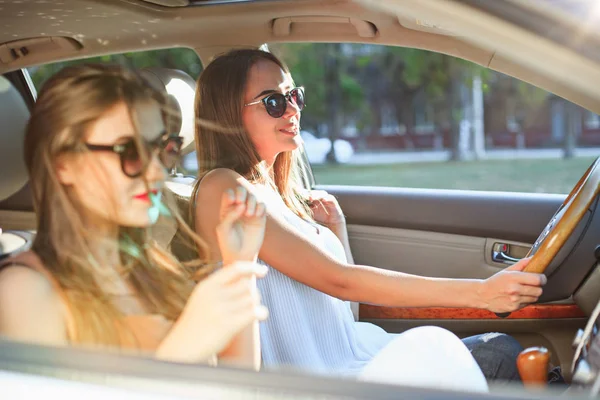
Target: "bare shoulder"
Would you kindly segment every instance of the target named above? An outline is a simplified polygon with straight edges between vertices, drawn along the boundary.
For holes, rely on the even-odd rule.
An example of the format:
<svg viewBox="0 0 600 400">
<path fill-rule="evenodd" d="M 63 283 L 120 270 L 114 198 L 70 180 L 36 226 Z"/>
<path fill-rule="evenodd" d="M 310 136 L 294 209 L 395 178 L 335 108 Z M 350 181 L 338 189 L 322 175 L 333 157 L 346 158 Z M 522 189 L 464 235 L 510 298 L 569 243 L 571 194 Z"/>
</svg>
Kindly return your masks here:
<svg viewBox="0 0 600 400">
<path fill-rule="evenodd" d="M 254 190 L 253 184 L 236 172 L 230 169 L 224 168 L 218 168 L 209 172 L 203 177 L 197 192 L 197 200 L 211 201 L 211 199 L 220 202 L 222 194 L 229 189 L 234 189 L 240 186 L 245 187 L 251 194 Z"/>
<path fill-rule="evenodd" d="M 6 267 L 0 270 L 0 304 L 6 304 L 2 301 L 7 297 L 19 296 L 17 297 L 43 297 L 53 295 L 54 290 L 51 284 L 45 276 L 33 269 L 24 265 L 14 264 Z"/>
<path fill-rule="evenodd" d="M 27 266 L 16 264 L 5 267 L 0 272 L 0 333 L 13 338 L 41 343 L 51 343 L 58 344 L 66 341 L 64 314 L 60 297 L 49 280 L 41 273 Z"/>
<path fill-rule="evenodd" d="M 201 184 L 201 188 L 207 188 L 225 186 L 237 185 L 246 183 L 250 184 L 246 179 L 235 171 L 227 168 L 217 168 L 207 173 L 203 178 Z"/>
</svg>

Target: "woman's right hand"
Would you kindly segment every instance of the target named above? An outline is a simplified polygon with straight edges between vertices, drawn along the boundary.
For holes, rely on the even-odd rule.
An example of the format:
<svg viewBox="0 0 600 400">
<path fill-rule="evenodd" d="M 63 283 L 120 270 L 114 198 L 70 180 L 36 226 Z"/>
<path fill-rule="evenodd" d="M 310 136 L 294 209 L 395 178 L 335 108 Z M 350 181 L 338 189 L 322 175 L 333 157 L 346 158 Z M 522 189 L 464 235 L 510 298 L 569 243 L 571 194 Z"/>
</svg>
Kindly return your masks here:
<svg viewBox="0 0 600 400">
<path fill-rule="evenodd" d="M 263 242 L 266 222 L 266 211 L 264 203 L 260 202 L 253 194 L 248 192 L 244 187 L 238 186 L 236 190 L 227 190 L 222 197 L 220 211 L 220 222 L 215 229 L 223 263 L 227 264 L 239 261 L 255 261 Z"/>
<path fill-rule="evenodd" d="M 266 266 L 250 262 L 237 262 L 218 270 L 197 284 L 190 297 L 180 317 L 167 337 L 157 351 L 157 357 L 178 361 L 198 362 L 208 360 L 212 356 L 222 351 L 237 334 L 254 322 L 265 320 L 268 316 L 268 311 L 260 302 L 260 297 L 256 289 L 253 277 L 263 278 L 267 272 Z"/>
</svg>

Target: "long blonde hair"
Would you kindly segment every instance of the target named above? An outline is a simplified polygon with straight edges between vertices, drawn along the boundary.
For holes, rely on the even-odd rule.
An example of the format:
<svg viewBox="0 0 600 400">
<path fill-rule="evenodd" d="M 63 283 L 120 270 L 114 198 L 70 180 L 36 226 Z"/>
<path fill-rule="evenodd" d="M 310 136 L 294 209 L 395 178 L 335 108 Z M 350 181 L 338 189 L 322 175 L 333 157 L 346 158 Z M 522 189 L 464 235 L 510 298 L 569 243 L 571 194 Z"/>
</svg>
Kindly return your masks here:
<svg viewBox="0 0 600 400">
<path fill-rule="evenodd" d="M 197 84 L 195 102 L 195 111 L 198 119 L 217 123 L 227 130 L 217 129 L 197 124 L 195 139 L 199 169 L 199 182 L 206 173 L 217 168 L 229 168 L 251 181 L 271 184 L 291 210 L 306 219 L 312 219 L 311 213 L 301 192 L 303 171 L 299 168 L 301 157 L 300 149 L 284 152 L 278 155 L 273 167 L 273 181 L 262 167 L 260 157 L 243 125 L 242 112 L 244 101 L 244 94 L 250 70 L 257 62 L 264 60 L 272 62 L 279 66 L 285 73 L 289 74 L 289 70 L 285 64 L 271 53 L 256 49 L 237 49 L 224 54 L 213 60 L 200 75 Z"/>
<path fill-rule="evenodd" d="M 25 139 L 25 161 L 29 171 L 37 218 L 37 232 L 32 249 L 41 259 L 45 267 L 64 291 L 74 327 L 75 337 L 70 337 L 71 341 L 82 344 L 121 345 L 132 338 L 124 338 L 128 328 L 122 322 L 122 315 L 108 294 L 100 288 L 97 260 L 92 259 L 88 238 L 92 227 L 86 227 L 81 217 L 81 205 L 76 196 L 60 183 L 55 170 L 57 159 L 64 154 L 82 149 L 88 127 L 112 107 L 122 102 L 127 105 L 133 123 L 137 130 L 136 106 L 153 98 L 162 108 L 164 122 L 168 125 L 170 112 L 164 93 L 153 87 L 136 73 L 118 66 L 100 65 L 79 65 L 61 70 L 46 83 L 40 92 L 27 128 Z M 152 312 L 173 320 L 179 316 L 194 286 L 191 276 L 200 261 L 184 266 L 150 237 L 150 229 L 119 227 L 121 266 L 113 266 L 122 270 L 124 279 L 129 279 L 139 298 Z M 181 219 L 176 208 L 169 205 L 170 200 L 166 200 L 165 205 L 177 223 L 179 231 L 189 236 L 198 247 L 201 255 L 206 254 L 206 246 Z M 137 145 L 142 146 L 140 133 L 136 132 Z"/>
</svg>

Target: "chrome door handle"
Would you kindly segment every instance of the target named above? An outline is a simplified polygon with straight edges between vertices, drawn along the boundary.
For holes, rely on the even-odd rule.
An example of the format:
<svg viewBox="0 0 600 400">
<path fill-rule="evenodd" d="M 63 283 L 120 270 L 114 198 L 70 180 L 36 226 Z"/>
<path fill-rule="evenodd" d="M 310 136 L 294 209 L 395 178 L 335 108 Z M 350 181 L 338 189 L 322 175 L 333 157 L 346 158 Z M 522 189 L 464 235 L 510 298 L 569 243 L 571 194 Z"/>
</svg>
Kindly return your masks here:
<svg viewBox="0 0 600 400">
<path fill-rule="evenodd" d="M 492 261 L 500 263 L 509 264 L 511 265 L 521 260 L 518 258 L 512 257 L 505 253 L 509 250 L 509 245 L 505 243 L 495 243 L 492 250 Z"/>
</svg>

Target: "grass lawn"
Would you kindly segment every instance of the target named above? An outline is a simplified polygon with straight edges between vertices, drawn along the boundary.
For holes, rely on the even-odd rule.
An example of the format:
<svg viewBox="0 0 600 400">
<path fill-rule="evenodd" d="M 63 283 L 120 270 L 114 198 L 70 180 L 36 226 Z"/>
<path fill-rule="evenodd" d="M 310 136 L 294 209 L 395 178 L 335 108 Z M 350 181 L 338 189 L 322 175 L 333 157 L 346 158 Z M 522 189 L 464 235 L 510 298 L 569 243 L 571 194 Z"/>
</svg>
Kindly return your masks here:
<svg viewBox="0 0 600 400">
<path fill-rule="evenodd" d="M 481 190 L 567 194 L 593 161 L 593 158 L 575 158 L 566 160 L 562 159 L 530 159 L 457 162 L 393 164 L 375 165 L 347 165 L 313 166 L 313 171 L 318 184 L 428 188 Z"/>
</svg>

